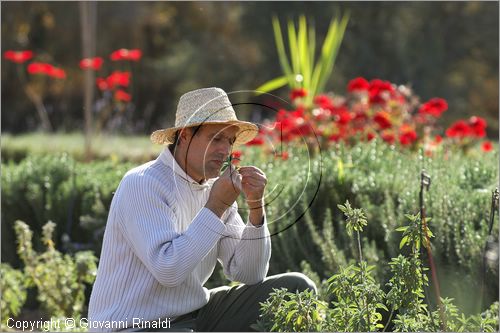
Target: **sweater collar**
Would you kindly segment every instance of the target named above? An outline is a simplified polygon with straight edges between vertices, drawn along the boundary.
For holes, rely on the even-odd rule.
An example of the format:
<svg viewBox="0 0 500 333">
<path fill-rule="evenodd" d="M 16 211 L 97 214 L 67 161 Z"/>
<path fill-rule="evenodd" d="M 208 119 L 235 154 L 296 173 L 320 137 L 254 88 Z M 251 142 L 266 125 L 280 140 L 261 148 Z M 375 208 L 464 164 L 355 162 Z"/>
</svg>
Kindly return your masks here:
<svg viewBox="0 0 500 333">
<path fill-rule="evenodd" d="M 195 189 L 203 189 L 211 187 L 216 178 L 209 179 L 200 184 L 191 177 L 185 171 L 177 162 L 172 154 L 167 147 L 163 149 L 160 155 L 160 159 L 163 163 L 174 171 L 175 175 L 187 182 Z"/>
</svg>

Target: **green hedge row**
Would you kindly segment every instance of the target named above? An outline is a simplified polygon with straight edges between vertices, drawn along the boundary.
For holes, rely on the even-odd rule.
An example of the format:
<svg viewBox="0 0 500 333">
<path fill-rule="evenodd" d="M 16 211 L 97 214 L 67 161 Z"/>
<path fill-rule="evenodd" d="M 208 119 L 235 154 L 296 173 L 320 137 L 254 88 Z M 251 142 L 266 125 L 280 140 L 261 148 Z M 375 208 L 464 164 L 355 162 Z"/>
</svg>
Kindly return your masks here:
<svg viewBox="0 0 500 333">
<path fill-rule="evenodd" d="M 128 169 L 132 167 L 131 163 L 116 163 L 109 161 L 101 161 L 88 164 L 77 162 L 67 154 L 43 155 L 32 154 L 18 164 L 10 163 L 2 165 L 1 185 L 2 205 L 1 215 L 2 221 L 2 262 L 9 262 L 15 267 L 19 267 L 19 259 L 16 254 L 16 246 L 13 225 L 16 220 L 26 221 L 35 234 L 34 241 L 35 246 L 40 245 L 41 228 L 49 220 L 56 223 L 55 239 L 58 248 L 70 251 L 89 247 L 98 253 L 109 206 L 114 192 L 121 178 Z"/>
</svg>

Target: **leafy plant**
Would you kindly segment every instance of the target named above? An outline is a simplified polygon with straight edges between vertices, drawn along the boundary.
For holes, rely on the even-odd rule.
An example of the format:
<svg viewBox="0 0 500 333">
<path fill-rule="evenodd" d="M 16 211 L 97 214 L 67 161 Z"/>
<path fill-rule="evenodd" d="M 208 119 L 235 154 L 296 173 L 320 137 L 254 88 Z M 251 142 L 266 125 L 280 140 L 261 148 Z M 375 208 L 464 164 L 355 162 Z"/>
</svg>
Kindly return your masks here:
<svg viewBox="0 0 500 333">
<path fill-rule="evenodd" d="M 2 294 L 0 302 L 1 306 L 1 324 L 4 325 L 10 317 L 19 315 L 27 297 L 27 286 L 25 276 L 23 272 L 13 268 L 9 265 L 1 262 L 0 271 L 1 271 L 0 288 Z M 2 326 L 2 330 L 6 327 Z"/>
<path fill-rule="evenodd" d="M 293 21 L 289 20 L 287 24 L 289 56 L 287 56 L 284 39 L 280 26 L 280 22 L 276 16 L 272 19 L 275 41 L 283 76 L 278 77 L 267 82 L 255 89 L 261 93 L 272 91 L 288 84 L 289 88 L 305 88 L 309 93 L 305 100 L 305 105 L 311 105 L 314 96 L 318 93 L 323 91 L 328 79 L 330 78 L 348 21 L 348 15 L 344 15 L 341 19 L 335 18 L 331 20 L 330 25 L 321 49 L 321 53 L 317 62 L 316 57 L 316 33 L 313 26 L 308 26 L 306 17 L 303 14 L 299 19 L 297 30 Z"/>
<path fill-rule="evenodd" d="M 55 227 L 55 223 L 49 222 L 43 226 L 43 242 L 46 247 L 45 252 L 39 253 L 33 249 L 32 238 L 33 234 L 28 225 L 21 221 L 16 221 L 15 226 L 18 245 L 18 253 L 24 264 L 24 273 L 30 286 L 35 286 L 38 291 L 38 299 L 51 317 L 70 317 L 77 318 L 81 316 L 85 300 L 85 285 L 93 282 L 95 278 L 97 269 L 96 265 L 97 259 L 90 251 L 79 252 L 73 257 L 67 254 L 63 254 L 55 249 L 52 237 Z"/>
<path fill-rule="evenodd" d="M 420 212 L 416 215 L 406 214 L 405 217 L 409 219 L 411 223 L 409 225 L 397 228 L 396 231 L 403 232 L 402 238 L 400 244 L 400 248 L 403 248 L 403 246 L 407 245 L 411 247 L 411 253 L 414 254 L 420 251 L 421 242 L 424 246 L 426 248 L 430 247 L 429 239 L 434 236 L 432 232 L 428 227 L 421 223 Z M 432 218 L 426 218 L 426 223 L 430 222 Z"/>
<path fill-rule="evenodd" d="M 381 324 L 382 316 L 379 310 L 387 310 L 386 306 L 382 303 L 386 294 L 381 290 L 380 285 L 376 282 L 371 273 L 375 266 L 368 266 L 366 262 L 362 261 L 357 265 L 350 265 L 345 268 L 341 268 L 340 272 L 329 279 L 330 287 L 329 291 L 333 294 L 336 300 L 332 304 L 332 308 L 330 312 L 328 323 L 326 327 L 328 331 L 374 331 L 384 326 Z"/>
<path fill-rule="evenodd" d="M 359 258 L 360 262 L 363 260 L 362 253 L 360 232 L 364 229 L 362 228 L 367 225 L 367 222 L 365 214 L 361 209 L 353 209 L 350 205 L 349 201 L 345 201 L 347 202 L 343 205 L 338 205 L 338 208 L 343 212 L 346 217 L 346 229 L 349 236 L 352 236 L 354 230 L 356 232 L 357 236 Z"/>
<path fill-rule="evenodd" d="M 253 327 L 260 331 L 284 331 L 291 332 L 304 331 L 308 332 L 315 331 L 321 331 L 323 326 L 322 323 L 325 319 L 325 310 L 327 307 L 327 303 L 317 299 L 312 290 L 307 290 L 302 292 L 290 293 L 284 288 L 280 289 L 276 289 L 270 294 L 270 298 L 261 305 L 262 320 L 259 320 Z"/>
</svg>

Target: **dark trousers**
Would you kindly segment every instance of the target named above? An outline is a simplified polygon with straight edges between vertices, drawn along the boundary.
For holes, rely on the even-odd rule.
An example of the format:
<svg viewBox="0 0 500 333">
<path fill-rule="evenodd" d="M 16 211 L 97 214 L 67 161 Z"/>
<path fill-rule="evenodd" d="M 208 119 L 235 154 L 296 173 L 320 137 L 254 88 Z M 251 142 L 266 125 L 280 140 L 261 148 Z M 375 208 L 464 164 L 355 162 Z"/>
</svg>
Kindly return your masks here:
<svg viewBox="0 0 500 333">
<path fill-rule="evenodd" d="M 210 290 L 210 297 L 209 301 L 205 306 L 198 310 L 179 317 L 171 323 L 171 331 L 181 330 L 208 331 L 254 331 L 250 326 L 258 320 L 260 312 L 260 302 L 265 302 L 269 295 L 274 289 L 287 288 L 290 292 L 301 291 L 308 289 L 316 290 L 315 284 L 306 276 L 300 273 L 286 273 L 268 277 L 261 282 L 254 285 L 240 285 L 232 287 L 224 286 L 216 288 Z"/>
</svg>

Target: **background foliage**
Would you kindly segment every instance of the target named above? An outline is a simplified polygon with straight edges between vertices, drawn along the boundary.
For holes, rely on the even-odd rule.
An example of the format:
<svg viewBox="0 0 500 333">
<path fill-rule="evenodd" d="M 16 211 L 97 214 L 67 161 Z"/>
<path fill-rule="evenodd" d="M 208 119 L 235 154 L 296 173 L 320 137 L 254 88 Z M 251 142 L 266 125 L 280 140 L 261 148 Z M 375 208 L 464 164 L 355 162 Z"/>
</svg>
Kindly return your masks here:
<svg viewBox="0 0 500 333">
<path fill-rule="evenodd" d="M 366 3 L 344 2 L 308 2 L 307 6 L 300 2 L 127 2 L 105 2 L 97 4 L 97 54 L 105 58 L 113 51 L 121 47 L 142 49 L 144 55 L 142 61 L 132 66 L 133 108 L 128 111 L 129 132 L 146 133 L 172 122 L 178 97 L 187 90 L 205 86 L 218 86 L 227 90 L 252 89 L 281 74 L 273 40 L 271 14 L 275 14 L 283 21 L 303 14 L 312 18 L 319 40 L 323 40 L 332 16 L 341 12 L 350 12 L 350 18 L 333 73 L 327 84 L 335 92 L 341 90 L 350 79 L 360 76 L 370 79 L 378 77 L 394 82 L 410 84 L 424 101 L 439 95 L 449 101 L 450 111 L 444 116 L 446 125 L 456 118 L 467 118 L 473 114 L 484 117 L 490 124 L 489 134 L 496 137 L 498 132 L 498 2 L 409 2 L 405 3 L 383 2 Z M 78 2 L 2 2 L 2 49 L 32 49 L 43 61 L 51 61 L 67 70 L 68 76 L 63 87 L 55 87 L 47 93 L 44 100 L 54 127 L 64 131 L 81 129 L 83 122 L 83 74 L 77 64 L 82 57 L 80 27 L 74 22 L 79 19 Z M 2 131 L 17 133 L 36 129 L 39 125 L 34 108 L 20 89 L 14 64 L 2 63 Z M 279 95 L 286 96 L 286 91 L 277 91 Z"/>
</svg>

